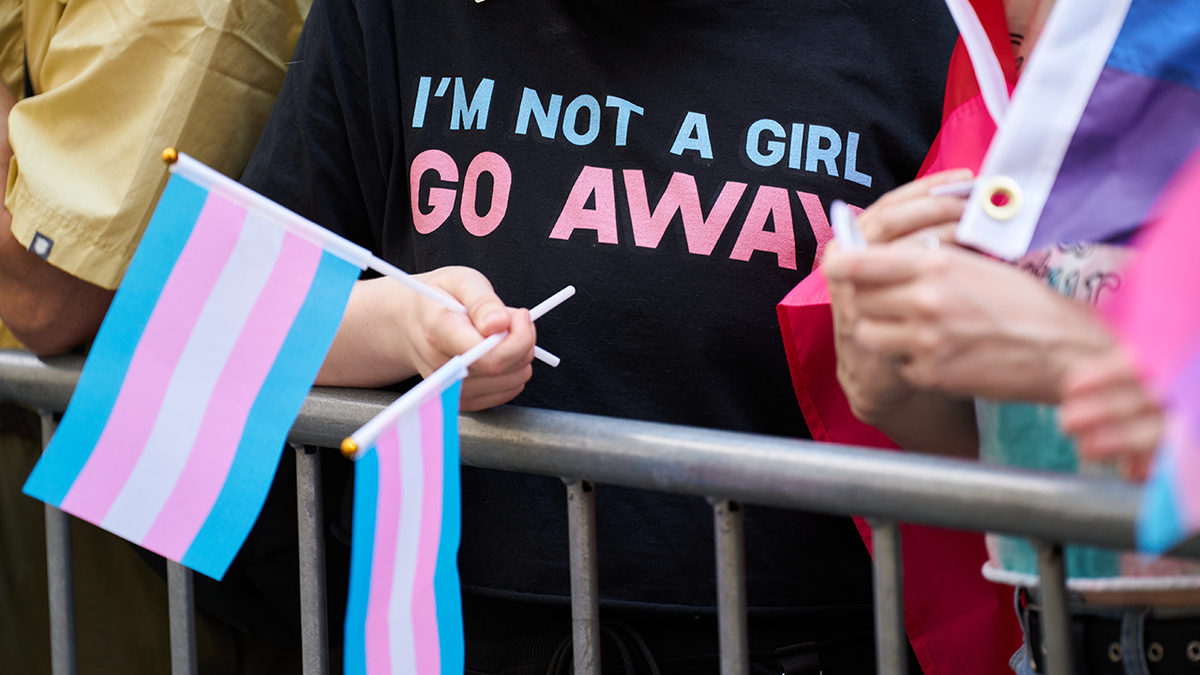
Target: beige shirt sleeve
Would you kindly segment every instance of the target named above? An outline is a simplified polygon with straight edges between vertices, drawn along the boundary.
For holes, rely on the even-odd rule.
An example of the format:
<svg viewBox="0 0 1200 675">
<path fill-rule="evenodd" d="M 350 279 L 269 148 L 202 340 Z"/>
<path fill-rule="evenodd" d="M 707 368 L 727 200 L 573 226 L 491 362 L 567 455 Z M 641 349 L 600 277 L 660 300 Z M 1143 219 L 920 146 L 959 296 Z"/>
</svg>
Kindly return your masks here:
<svg viewBox="0 0 1200 675">
<path fill-rule="evenodd" d="M 235 178 L 248 160 L 278 92 L 311 0 L 39 0 L 25 3 L 24 30 L 29 71 L 35 95 L 17 103 L 9 118 L 10 141 L 14 151 L 5 198 L 15 237 L 28 248 L 38 238 L 35 250 L 52 264 L 86 281 L 112 290 L 119 284 L 168 175 L 160 156 L 165 147 L 175 147 Z"/>
</svg>

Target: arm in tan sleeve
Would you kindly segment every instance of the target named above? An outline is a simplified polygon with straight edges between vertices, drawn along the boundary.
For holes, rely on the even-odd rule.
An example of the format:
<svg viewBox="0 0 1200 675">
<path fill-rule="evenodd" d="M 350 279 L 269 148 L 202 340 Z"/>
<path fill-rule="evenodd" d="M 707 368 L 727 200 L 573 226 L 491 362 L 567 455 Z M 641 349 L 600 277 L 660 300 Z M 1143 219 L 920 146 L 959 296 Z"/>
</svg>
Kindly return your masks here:
<svg viewBox="0 0 1200 675">
<path fill-rule="evenodd" d="M 11 232 L 11 213 L 0 205 L 0 319 L 27 348 L 38 354 L 47 355 L 64 352 L 94 335 L 106 312 L 114 293 L 71 275 L 49 264 L 20 244 Z M 9 164 L 12 154 L 7 135 L 7 118 L 15 99 L 7 87 L 0 85 L 0 184 L 6 184 Z"/>
</svg>

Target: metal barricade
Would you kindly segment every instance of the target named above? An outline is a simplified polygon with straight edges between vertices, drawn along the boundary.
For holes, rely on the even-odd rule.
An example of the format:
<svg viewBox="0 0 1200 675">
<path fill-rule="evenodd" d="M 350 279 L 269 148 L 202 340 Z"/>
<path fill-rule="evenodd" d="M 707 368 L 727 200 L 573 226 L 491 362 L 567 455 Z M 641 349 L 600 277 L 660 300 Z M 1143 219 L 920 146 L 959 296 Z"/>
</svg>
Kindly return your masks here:
<svg viewBox="0 0 1200 675">
<path fill-rule="evenodd" d="M 1049 675 L 1071 674 L 1062 543 L 1067 542 L 1131 549 L 1141 488 L 1113 479 L 1001 468 L 958 459 L 814 443 L 799 440 L 507 406 L 460 416 L 462 462 L 480 467 L 561 477 L 566 485 L 569 523 L 574 662 L 578 674 L 599 674 L 599 627 L 596 564 L 594 484 L 600 483 L 701 496 L 713 503 L 722 675 L 745 674 L 748 669 L 742 503 L 871 518 L 874 529 L 878 665 L 881 675 L 904 674 L 907 664 L 903 618 L 900 522 L 1032 537 L 1038 544 Z M 333 447 L 396 397 L 386 392 L 316 388 L 309 396 L 289 437 L 298 454 L 297 471 L 301 551 L 303 662 L 305 675 L 326 675 L 328 659 L 318 447 Z M 23 352 L 0 352 L 0 396 L 45 411 L 64 409 L 79 372 L 79 359 L 41 361 Z M 59 536 L 48 537 L 54 616 L 54 674 L 74 673 L 70 609 L 70 566 Z M 196 673 L 190 572 L 174 565 L 169 580 L 173 674 Z M 1200 558 L 1200 542 L 1188 542 L 1178 554 Z"/>
</svg>

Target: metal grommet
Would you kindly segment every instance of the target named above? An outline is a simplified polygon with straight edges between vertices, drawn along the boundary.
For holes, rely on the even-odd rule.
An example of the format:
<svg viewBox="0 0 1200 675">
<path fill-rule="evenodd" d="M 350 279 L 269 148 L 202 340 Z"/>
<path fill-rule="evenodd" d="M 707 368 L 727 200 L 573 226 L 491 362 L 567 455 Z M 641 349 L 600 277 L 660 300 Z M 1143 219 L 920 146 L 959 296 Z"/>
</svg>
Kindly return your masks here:
<svg viewBox="0 0 1200 675">
<path fill-rule="evenodd" d="M 1110 661 L 1117 663 L 1121 662 L 1123 658 L 1123 652 L 1122 645 L 1118 642 L 1111 642 L 1107 651 Z"/>
<path fill-rule="evenodd" d="M 1200 662 L 1200 640 L 1191 640 L 1186 646 L 1186 653 L 1189 660 L 1193 662 Z"/>
<path fill-rule="evenodd" d="M 1157 642 L 1152 642 L 1149 646 L 1146 654 L 1147 658 L 1150 662 L 1157 663 L 1162 661 L 1164 654 L 1164 648 L 1162 644 Z"/>
<path fill-rule="evenodd" d="M 979 193 L 983 211 L 986 215 L 995 220 L 1008 220 L 1014 217 L 1020 211 L 1023 204 L 1023 192 L 1019 184 L 1014 180 L 1006 176 L 992 176 L 985 180 Z"/>
</svg>

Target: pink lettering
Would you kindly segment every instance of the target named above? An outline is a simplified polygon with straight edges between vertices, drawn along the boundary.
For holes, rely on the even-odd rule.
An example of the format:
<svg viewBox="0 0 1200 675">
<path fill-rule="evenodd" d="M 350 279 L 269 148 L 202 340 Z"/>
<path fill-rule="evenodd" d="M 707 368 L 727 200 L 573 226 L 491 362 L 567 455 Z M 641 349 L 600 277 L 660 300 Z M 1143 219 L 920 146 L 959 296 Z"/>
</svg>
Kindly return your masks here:
<svg viewBox="0 0 1200 675">
<path fill-rule="evenodd" d="M 463 195 L 460 211 L 464 228 L 474 236 L 481 237 L 494 231 L 506 214 L 512 179 L 511 170 L 505 159 L 494 152 L 482 152 L 473 159 L 468 167 L 464 178 Z M 479 215 L 476 210 L 476 199 L 479 177 L 485 172 L 490 174 L 493 179 L 492 199 L 488 211 L 483 215 Z"/>
<path fill-rule="evenodd" d="M 732 251 L 731 259 L 749 261 L 754 250 L 775 253 L 780 267 L 796 270 L 795 239 L 793 228 L 790 201 L 787 189 L 767 186 L 760 186 L 751 205 L 744 224 Z M 765 230 L 768 217 L 773 221 L 773 231 Z"/>
<path fill-rule="evenodd" d="M 822 260 L 825 249 L 828 243 L 833 237 L 833 232 L 822 204 L 818 196 L 814 194 L 798 191 L 797 193 L 816 241 L 816 246 L 812 269 L 816 269 Z"/>
<path fill-rule="evenodd" d="M 428 200 L 431 209 L 427 214 L 421 210 L 419 201 L 420 191 L 420 182 L 427 171 L 436 171 L 440 180 L 448 182 L 458 182 L 458 169 L 452 158 L 446 153 L 439 150 L 432 149 L 421 152 L 414 158 L 410 171 L 410 189 L 412 213 L 415 229 L 422 234 L 430 234 L 445 222 L 453 211 L 456 198 L 456 190 L 434 187 L 430 187 Z"/>
<path fill-rule="evenodd" d="M 706 219 L 702 214 L 695 177 L 682 173 L 675 172 L 653 212 L 650 211 L 643 172 L 639 170 L 627 170 L 623 172 L 635 244 L 640 247 L 657 248 L 666 229 L 676 212 L 680 211 L 689 253 L 710 256 L 746 187 L 745 183 L 727 182 Z"/>
<path fill-rule="evenodd" d="M 598 243 L 618 244 L 613 171 L 608 169 L 584 166 L 573 187 L 551 233 L 549 238 L 567 240 L 576 229 L 596 231 Z M 586 208 L 587 202 L 594 195 L 595 209 Z"/>
</svg>

